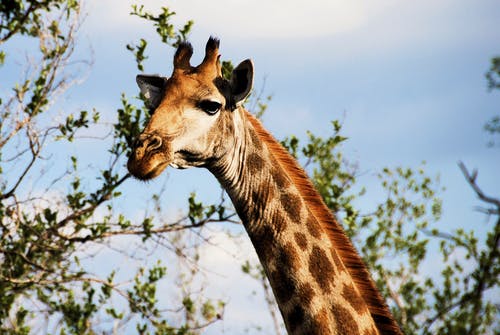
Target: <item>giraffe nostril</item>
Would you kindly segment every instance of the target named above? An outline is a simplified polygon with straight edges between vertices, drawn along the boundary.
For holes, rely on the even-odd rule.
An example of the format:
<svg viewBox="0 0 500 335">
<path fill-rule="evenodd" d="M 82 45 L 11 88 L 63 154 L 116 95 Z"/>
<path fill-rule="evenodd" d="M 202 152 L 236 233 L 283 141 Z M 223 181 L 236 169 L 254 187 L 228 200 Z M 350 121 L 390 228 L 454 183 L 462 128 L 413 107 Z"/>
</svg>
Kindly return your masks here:
<svg viewBox="0 0 500 335">
<path fill-rule="evenodd" d="M 160 147 L 162 143 L 162 141 L 161 137 L 157 136 L 152 136 L 148 144 L 148 148 L 152 150 L 156 149 Z"/>
<path fill-rule="evenodd" d="M 147 151 L 150 151 L 155 150 L 161 147 L 162 143 L 162 140 L 160 136 L 152 135 L 153 136 L 149 136 L 144 142 L 144 146 L 145 145 Z"/>
<path fill-rule="evenodd" d="M 154 135 L 141 135 L 136 141 L 135 146 L 137 149 L 141 149 L 147 151 L 152 151 L 157 149 L 161 147 L 162 143 L 162 139 L 160 136 Z"/>
</svg>

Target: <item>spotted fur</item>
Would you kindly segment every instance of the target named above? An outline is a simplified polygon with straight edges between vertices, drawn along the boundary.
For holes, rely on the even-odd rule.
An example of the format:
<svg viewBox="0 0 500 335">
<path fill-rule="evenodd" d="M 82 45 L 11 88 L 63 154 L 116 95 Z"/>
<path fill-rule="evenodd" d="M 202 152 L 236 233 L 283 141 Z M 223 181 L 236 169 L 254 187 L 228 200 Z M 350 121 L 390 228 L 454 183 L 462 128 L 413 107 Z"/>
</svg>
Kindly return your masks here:
<svg viewBox="0 0 500 335">
<path fill-rule="evenodd" d="M 272 287 L 288 330 L 292 334 L 401 334 L 360 257 L 340 226 L 294 158 L 263 128 L 259 121 L 240 106 L 250 91 L 253 78 L 253 64 L 247 59 L 234 69 L 230 82 L 222 78 L 218 51 L 219 41 L 211 37 L 207 43 L 204 61 L 196 67 L 189 65 L 193 49 L 189 43 L 181 43 L 174 57 L 174 70 L 171 78 L 155 80 L 150 76 L 138 76 L 138 83 L 145 92 L 156 97 L 157 106 L 143 133 L 139 138 L 128 163 L 129 171 L 139 179 L 146 180 L 156 177 L 169 165 L 180 168 L 195 166 L 208 168 L 227 190 L 261 260 Z M 217 113 L 206 113 L 199 108 L 199 103 L 208 99 L 214 100 L 224 107 Z"/>
<path fill-rule="evenodd" d="M 317 220 L 307 222 L 309 230 L 312 235 L 317 234 L 317 227 L 310 227 L 319 222 L 321 226 L 327 233 L 342 262 L 347 269 L 355 284 L 357 289 L 364 300 L 375 322 L 380 334 L 402 334 L 400 329 L 389 310 L 387 305 L 375 285 L 363 261 L 342 228 L 324 202 L 303 170 L 296 161 L 262 125 L 254 116 L 246 111 L 246 116 L 262 141 L 286 173 L 288 177 L 298 189 L 309 210 Z"/>
</svg>

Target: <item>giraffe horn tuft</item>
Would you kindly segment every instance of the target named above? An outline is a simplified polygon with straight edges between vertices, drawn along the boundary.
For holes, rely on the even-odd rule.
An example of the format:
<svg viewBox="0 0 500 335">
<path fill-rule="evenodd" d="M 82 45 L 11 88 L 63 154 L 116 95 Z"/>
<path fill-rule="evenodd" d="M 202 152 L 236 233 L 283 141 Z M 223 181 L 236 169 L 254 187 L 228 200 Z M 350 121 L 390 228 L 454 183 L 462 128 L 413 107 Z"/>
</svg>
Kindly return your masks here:
<svg viewBox="0 0 500 335">
<path fill-rule="evenodd" d="M 216 70 L 216 75 L 220 76 L 221 74 L 220 60 L 219 49 L 220 41 L 218 38 L 211 36 L 207 42 L 205 50 L 205 56 L 202 62 L 199 66 L 200 71 L 211 71 Z"/>
<path fill-rule="evenodd" d="M 190 63 L 190 59 L 193 53 L 193 49 L 192 45 L 188 42 L 182 42 L 178 47 L 178 48 L 174 56 L 174 69 L 184 69 L 182 70 L 190 69 L 191 67 Z"/>
</svg>

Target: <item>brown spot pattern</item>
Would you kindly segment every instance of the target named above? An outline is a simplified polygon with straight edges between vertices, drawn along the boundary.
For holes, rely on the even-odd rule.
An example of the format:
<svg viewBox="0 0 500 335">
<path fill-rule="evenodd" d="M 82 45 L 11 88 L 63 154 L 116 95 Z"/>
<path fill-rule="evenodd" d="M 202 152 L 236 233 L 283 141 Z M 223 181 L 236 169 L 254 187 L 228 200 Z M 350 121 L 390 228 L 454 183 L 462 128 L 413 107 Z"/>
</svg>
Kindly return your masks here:
<svg viewBox="0 0 500 335">
<path fill-rule="evenodd" d="M 332 312 L 335 318 L 337 329 L 338 334 L 360 334 L 359 328 L 353 316 L 348 309 L 337 303 L 332 306 Z"/>
<path fill-rule="evenodd" d="M 296 289 L 296 280 L 292 277 L 292 273 L 283 267 L 278 265 L 275 271 L 271 272 L 269 279 L 274 290 L 277 299 L 280 304 L 284 304 L 288 302 L 294 296 Z"/>
<path fill-rule="evenodd" d="M 305 283 L 298 288 L 297 292 L 300 299 L 302 305 L 308 307 L 312 302 L 312 300 L 315 294 L 311 284 L 307 283 Z"/>
<path fill-rule="evenodd" d="M 298 232 L 297 231 L 294 235 L 295 241 L 302 251 L 305 251 L 307 248 L 307 238 L 305 234 Z"/>
<path fill-rule="evenodd" d="M 247 168 L 252 175 L 254 175 L 262 171 L 265 165 L 265 163 L 263 159 L 259 154 L 255 153 L 251 153 L 247 158 L 246 165 L 247 163 Z"/>
<path fill-rule="evenodd" d="M 312 322 L 311 329 L 306 333 L 311 334 L 317 335 L 330 334 L 331 332 L 329 319 L 327 311 L 324 308 L 317 313 L 315 320 Z"/>
<path fill-rule="evenodd" d="M 251 131 L 250 134 L 252 142 L 252 143 L 254 147 L 257 151 L 261 151 L 263 147 L 262 144 L 262 142 L 255 131 Z"/>
<path fill-rule="evenodd" d="M 299 265 L 299 254 L 291 243 L 285 246 L 281 246 L 273 249 L 269 257 L 274 257 L 275 259 L 276 269 L 270 273 L 269 279 L 275 292 L 276 297 L 281 304 L 286 303 L 294 296 L 297 294 L 297 281 L 294 275 Z"/>
<path fill-rule="evenodd" d="M 300 221 L 300 213 L 302 205 L 302 203 L 300 197 L 296 194 L 288 192 L 281 194 L 281 203 L 284 209 L 287 213 L 291 221 L 299 223 Z"/>
<path fill-rule="evenodd" d="M 309 264 L 309 271 L 320 287 L 328 293 L 332 290 L 333 282 L 334 269 L 332 264 L 328 258 L 324 250 L 316 246 L 315 246 L 311 253 Z"/>
<path fill-rule="evenodd" d="M 275 234 L 269 225 L 263 225 L 265 226 L 259 227 L 250 233 L 249 235 L 251 239 L 260 258 L 263 259 L 273 256 L 271 254 L 274 243 Z"/>
<path fill-rule="evenodd" d="M 305 313 L 304 308 L 300 305 L 295 305 L 291 311 L 288 314 L 287 318 L 289 330 L 290 332 L 294 332 L 296 330 L 304 323 Z"/>
<path fill-rule="evenodd" d="M 251 194 L 251 198 L 253 203 L 256 204 L 260 201 L 262 197 L 261 190 L 257 189 L 253 189 Z"/>
<path fill-rule="evenodd" d="M 287 323 L 289 328 L 289 332 L 292 333 L 314 335 L 320 335 L 331 334 L 331 325 L 328 314 L 326 309 L 322 309 L 318 314 L 314 315 L 309 314 L 307 310 L 305 311 L 301 305 L 295 305 L 287 316 Z"/>
<path fill-rule="evenodd" d="M 313 237 L 318 238 L 321 236 L 321 232 L 320 227 L 316 219 L 313 215 L 308 215 L 306 222 L 306 226 L 309 232 Z"/>
<path fill-rule="evenodd" d="M 321 200 L 320 196 L 297 163 L 275 139 L 264 129 L 262 125 L 257 119 L 247 112 L 246 116 L 275 161 L 269 162 L 271 166 L 275 167 L 273 177 L 278 185 L 279 180 L 289 176 L 288 183 L 292 180 L 299 189 L 300 194 L 304 196 L 304 200 L 308 208 L 321 225 L 318 230 L 310 232 L 312 234 L 327 235 L 331 242 L 336 244 L 340 247 L 339 256 L 346 264 L 348 272 L 355 281 L 356 285 L 360 287 L 360 292 L 367 302 L 369 308 L 381 333 L 388 334 L 401 334 L 398 325 L 394 320 L 383 300 L 374 283 L 371 279 L 361 259 L 354 248 L 340 228 L 333 217 L 331 212 Z M 275 172 L 279 169 L 278 174 Z M 332 256 L 328 253 L 328 257 Z"/>
<path fill-rule="evenodd" d="M 354 310 L 358 311 L 359 312 L 366 310 L 368 312 L 366 308 L 367 308 L 365 303 L 364 301 L 355 289 L 355 288 L 352 283 L 348 285 L 344 285 L 342 292 L 342 296 L 350 303 Z"/>
<path fill-rule="evenodd" d="M 287 271 L 292 272 L 290 271 L 296 272 L 299 267 L 299 255 L 296 250 L 294 246 L 289 242 L 285 247 L 280 247 L 279 250 L 277 260 L 277 266 L 281 266 Z"/>
<path fill-rule="evenodd" d="M 251 192 L 251 198 L 253 203 L 255 204 L 259 204 L 261 207 L 269 205 L 270 201 L 274 197 L 275 193 L 275 189 L 272 187 L 262 187 L 258 188 L 254 188 Z"/>
<path fill-rule="evenodd" d="M 288 177 L 283 172 L 278 170 L 279 169 L 275 169 L 272 173 L 272 176 L 274 181 L 280 190 L 281 189 L 285 189 L 290 186 L 290 181 Z"/>
<path fill-rule="evenodd" d="M 275 210 L 274 214 L 272 216 L 271 221 L 273 222 L 275 231 L 276 231 L 276 234 L 279 234 L 285 230 L 287 226 L 287 221 L 283 212 L 279 210 Z"/>
<path fill-rule="evenodd" d="M 234 125 L 232 121 L 233 120 L 227 120 L 229 121 L 225 122 L 225 127 L 221 128 L 223 129 L 227 130 L 226 131 L 226 136 L 228 136 L 227 134 L 234 134 Z"/>
</svg>

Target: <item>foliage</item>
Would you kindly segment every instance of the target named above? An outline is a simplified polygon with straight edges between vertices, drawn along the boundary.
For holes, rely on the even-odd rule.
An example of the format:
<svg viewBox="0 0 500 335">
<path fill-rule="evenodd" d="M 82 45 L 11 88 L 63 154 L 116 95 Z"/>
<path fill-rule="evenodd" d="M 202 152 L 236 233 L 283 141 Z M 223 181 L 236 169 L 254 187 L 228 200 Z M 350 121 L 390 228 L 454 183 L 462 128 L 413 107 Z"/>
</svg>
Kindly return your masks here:
<svg viewBox="0 0 500 335">
<path fill-rule="evenodd" d="M 0 104 L 0 221 L 0 334 L 50 333 L 67 334 L 93 334 L 111 329 L 115 332 L 134 324 L 138 334 L 193 334 L 219 318 L 223 306 L 206 299 L 198 299 L 204 308 L 198 313 L 184 304 L 186 317 L 183 323 L 171 325 L 168 321 L 164 310 L 159 308 L 157 285 L 167 275 L 166 268 L 159 262 L 149 268 L 139 267 L 129 280 L 117 282 L 113 266 L 105 278 L 94 275 L 84 260 L 92 256 L 91 248 L 121 236 L 139 236 L 142 241 L 157 245 L 165 233 L 199 227 L 212 220 L 229 220 L 224 211 L 223 204 L 200 208 L 194 196 L 189 199 L 193 212 L 185 215 L 175 222 L 161 222 L 150 215 L 141 220 L 132 221 L 114 210 L 112 200 L 121 196 L 120 186 L 130 178 L 123 167 L 133 140 L 142 128 L 147 115 L 146 108 L 132 105 L 126 95 L 122 95 L 117 121 L 112 127 L 112 138 L 98 139 L 109 145 L 109 164 L 103 169 L 82 174 L 78 157 L 67 157 L 69 168 L 51 181 L 46 180 L 51 166 L 44 166 L 45 157 L 50 157 L 58 147 L 80 143 L 83 139 L 78 135 L 85 129 L 99 127 L 100 114 L 97 110 L 70 112 L 61 119 L 54 107 L 57 96 L 62 95 L 81 74 L 72 65 L 76 63 L 72 57 L 75 46 L 75 36 L 80 24 L 80 7 L 78 1 L 3 1 L 0 6 L 0 40 L 2 65 L 9 61 L 10 54 L 5 53 L 7 43 L 22 36 L 29 38 L 23 43 L 36 50 L 30 54 L 32 61 L 25 65 L 27 74 L 20 82 L 13 84 L 13 94 L 1 96 Z M 178 30 L 168 21 L 174 13 L 165 8 L 158 17 L 134 6 L 132 14 L 154 22 L 165 43 L 171 46 L 186 38 L 193 22 Z M 128 46 L 141 70 L 147 43 L 143 38 L 137 46 Z M 34 181 L 46 188 L 39 191 L 30 189 L 30 182 Z M 53 191 L 57 189 L 67 189 L 66 193 Z M 158 200 L 160 195 L 152 195 L 153 200 Z M 45 324 L 42 319 L 55 320 Z"/>
<path fill-rule="evenodd" d="M 486 74 L 486 78 L 488 83 L 488 89 L 491 91 L 500 89 L 500 57 L 495 57 L 491 59 L 491 64 L 490 68 Z M 499 114 L 492 117 L 484 126 L 485 131 L 493 136 L 496 135 L 498 136 L 500 133 L 500 114 Z M 492 138 L 489 143 L 490 146 L 494 146 L 495 140 Z"/>
<path fill-rule="evenodd" d="M 465 230 L 460 223 L 449 232 L 442 230 L 438 225 L 441 214 L 442 205 L 438 195 L 441 191 L 439 179 L 427 176 L 423 167 L 418 169 L 406 168 L 384 169 L 378 176 L 386 198 L 370 213 L 363 214 L 356 210 L 355 203 L 365 194 L 364 190 L 354 194 L 352 189 L 356 182 L 356 167 L 343 159 L 340 144 L 346 139 L 339 134 L 341 128 L 339 122 L 333 122 L 333 134 L 325 140 L 308 132 L 308 142 L 302 146 L 296 137 L 287 138 L 283 143 L 293 155 L 303 160 L 317 188 L 330 208 L 338 213 L 348 234 L 357 246 L 398 322 L 406 334 L 488 334 L 499 327 L 497 300 L 489 298 L 489 293 L 498 292 L 500 282 L 499 249 L 500 223 L 500 200 L 483 194 L 476 182 L 477 173 L 469 174 L 464 165 L 460 165 L 465 178 L 481 201 L 491 207 L 483 210 L 492 219 L 493 223 L 486 234 L 479 237 L 473 229 Z M 436 252 L 441 259 L 436 259 Z"/>
<path fill-rule="evenodd" d="M 79 2 L 71 0 L 34 1 L 8 0 L 0 3 L 0 43 L 4 43 L 15 35 L 25 35 L 33 37 L 39 37 L 40 31 L 46 28 L 47 23 L 50 23 L 50 27 L 52 34 L 58 30 L 57 21 L 46 21 L 45 14 L 52 11 L 60 11 L 65 12 L 66 16 L 70 15 L 75 11 L 79 11 Z"/>
<path fill-rule="evenodd" d="M 186 41 L 189 33 L 194 23 L 193 21 L 188 21 L 181 29 L 176 29 L 172 23 L 170 23 L 170 19 L 176 14 L 167 7 L 161 7 L 161 13 L 157 15 L 144 10 L 144 6 L 133 5 L 131 15 L 153 22 L 157 32 L 163 43 L 176 48 L 180 43 Z M 138 69 L 142 72 L 144 70 L 143 61 L 146 59 L 145 52 L 147 45 L 147 41 L 143 38 L 141 38 L 138 44 L 127 44 L 127 49 L 133 53 L 135 57 Z"/>
<path fill-rule="evenodd" d="M 360 213 L 355 207 L 365 194 L 365 189 L 354 193 L 353 188 L 357 183 L 356 166 L 344 160 L 340 146 L 346 139 L 340 135 L 341 125 L 333 121 L 333 135 L 324 139 L 307 132 L 307 143 L 302 146 L 296 136 L 282 141 L 292 154 L 302 160 L 317 188 L 330 208 L 337 213 L 349 235 L 361 253 L 375 280 L 405 334 L 488 334 L 499 327 L 498 300 L 490 298 L 490 293 L 498 292 L 500 282 L 499 273 L 500 200 L 484 195 L 476 182 L 477 172 L 470 175 L 464 165 L 459 165 L 466 179 L 480 200 L 491 207 L 483 210 L 493 222 L 488 232 L 480 236 L 472 229 L 466 230 L 460 222 L 449 232 L 439 227 L 442 205 L 438 194 L 443 190 L 439 185 L 439 178 L 428 177 L 423 166 L 417 169 L 398 167 L 394 169 L 385 168 L 378 176 L 385 199 L 369 213 Z"/>
<path fill-rule="evenodd" d="M 500 89 L 500 57 L 493 57 L 491 60 L 491 65 L 489 70 L 486 74 L 486 78 L 488 83 L 488 88 L 491 90 L 496 89 Z"/>
</svg>

